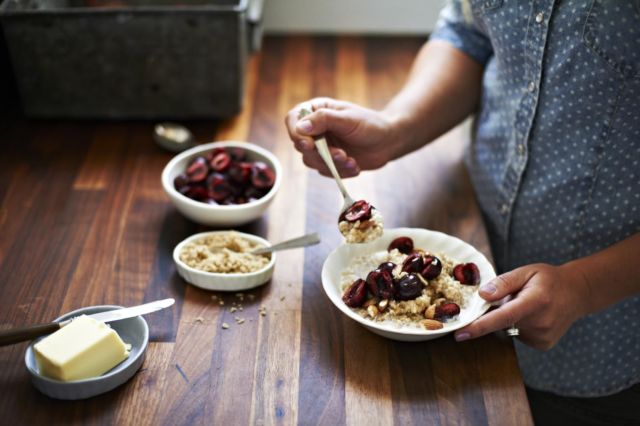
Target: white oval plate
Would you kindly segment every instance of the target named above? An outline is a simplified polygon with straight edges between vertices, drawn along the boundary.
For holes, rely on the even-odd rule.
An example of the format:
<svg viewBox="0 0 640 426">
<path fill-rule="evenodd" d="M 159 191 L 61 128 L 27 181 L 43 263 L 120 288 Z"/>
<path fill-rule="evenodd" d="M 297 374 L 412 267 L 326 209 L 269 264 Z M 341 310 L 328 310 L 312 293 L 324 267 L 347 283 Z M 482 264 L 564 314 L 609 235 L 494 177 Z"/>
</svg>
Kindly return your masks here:
<svg viewBox="0 0 640 426">
<path fill-rule="evenodd" d="M 497 276 L 491 264 L 483 254 L 467 243 L 455 237 L 440 232 L 417 228 L 385 229 L 383 236 L 372 242 L 363 244 L 343 244 L 330 253 L 324 263 L 322 271 L 322 281 L 325 292 L 334 305 L 347 316 L 356 321 L 375 333 L 391 339 L 403 341 L 421 341 L 433 339 L 445 335 L 470 323 L 486 312 L 491 305 L 481 298 L 477 292 L 462 310 L 457 320 L 445 323 L 443 328 L 439 330 L 427 330 L 419 326 L 398 325 L 390 321 L 376 322 L 360 316 L 342 301 L 342 292 L 340 286 L 341 275 L 355 258 L 365 255 L 386 250 L 391 241 L 400 236 L 407 236 L 413 239 L 415 247 L 434 253 L 444 253 L 453 260 L 460 263 L 473 262 L 479 267 L 482 285 Z"/>
</svg>

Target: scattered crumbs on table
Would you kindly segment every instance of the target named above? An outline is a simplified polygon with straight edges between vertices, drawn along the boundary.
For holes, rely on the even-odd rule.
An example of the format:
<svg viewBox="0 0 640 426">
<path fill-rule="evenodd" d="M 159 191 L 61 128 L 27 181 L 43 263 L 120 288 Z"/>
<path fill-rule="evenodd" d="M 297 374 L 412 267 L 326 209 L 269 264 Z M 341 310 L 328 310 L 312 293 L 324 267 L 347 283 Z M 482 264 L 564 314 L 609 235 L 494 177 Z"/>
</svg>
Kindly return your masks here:
<svg viewBox="0 0 640 426">
<path fill-rule="evenodd" d="M 225 329 L 229 329 L 229 324 L 225 322 L 222 323 L 222 328 Z"/>
<path fill-rule="evenodd" d="M 220 306 L 223 306 L 225 304 L 224 301 L 225 300 L 220 300 L 219 303 Z"/>
<path fill-rule="evenodd" d="M 249 300 L 253 301 L 255 299 L 255 295 L 250 293 L 250 294 L 247 295 L 249 299 Z"/>
<path fill-rule="evenodd" d="M 243 324 L 245 321 L 245 319 L 241 317 L 235 317 L 235 320 L 237 324 Z"/>
<path fill-rule="evenodd" d="M 204 322 L 204 318 L 200 316 L 199 316 L 195 318 L 195 322 L 198 323 L 202 323 Z"/>
<path fill-rule="evenodd" d="M 283 295 L 280 299 L 280 301 L 284 301 L 286 297 L 284 296 Z"/>
<path fill-rule="evenodd" d="M 229 310 L 230 313 L 233 313 L 238 309 L 234 306 L 232 306 Z"/>
</svg>

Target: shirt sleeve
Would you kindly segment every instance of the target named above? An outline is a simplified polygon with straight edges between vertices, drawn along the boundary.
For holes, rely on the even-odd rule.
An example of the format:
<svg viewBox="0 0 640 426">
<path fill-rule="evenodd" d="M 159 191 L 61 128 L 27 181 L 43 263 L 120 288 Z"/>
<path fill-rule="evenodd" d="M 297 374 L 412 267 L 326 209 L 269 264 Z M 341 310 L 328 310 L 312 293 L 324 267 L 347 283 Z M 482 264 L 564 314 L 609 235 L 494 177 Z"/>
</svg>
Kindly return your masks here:
<svg viewBox="0 0 640 426">
<path fill-rule="evenodd" d="M 462 9 L 462 5 L 460 0 L 450 0 L 440 14 L 436 27 L 429 40 L 442 40 L 449 43 L 466 54 L 479 63 L 484 66 L 493 54 L 493 49 L 490 40 L 478 27 L 474 21 L 470 10 L 466 16 Z"/>
</svg>

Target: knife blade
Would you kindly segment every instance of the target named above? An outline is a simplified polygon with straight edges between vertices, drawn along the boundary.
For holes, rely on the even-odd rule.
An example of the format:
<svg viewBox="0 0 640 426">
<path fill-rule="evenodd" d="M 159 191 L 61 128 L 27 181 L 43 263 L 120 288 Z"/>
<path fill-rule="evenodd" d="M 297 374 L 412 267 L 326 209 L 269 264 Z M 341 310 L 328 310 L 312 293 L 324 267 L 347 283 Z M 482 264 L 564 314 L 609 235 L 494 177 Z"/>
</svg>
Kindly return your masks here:
<svg viewBox="0 0 640 426">
<path fill-rule="evenodd" d="M 168 307 L 174 304 L 175 300 L 173 298 L 169 298 L 131 307 L 116 309 L 88 315 L 87 316 L 101 322 L 111 322 L 151 313 Z M 61 327 L 66 325 L 74 320 L 72 319 L 60 322 Z"/>
<path fill-rule="evenodd" d="M 58 330 L 71 322 L 74 318 L 64 321 L 25 327 L 0 331 L 0 346 L 4 346 L 35 338 L 52 333 Z M 154 312 L 168 307 L 174 304 L 174 299 L 170 298 L 151 302 L 146 304 L 125 308 L 121 308 L 89 315 L 88 316 L 102 322 L 111 322 L 134 317 Z"/>
</svg>

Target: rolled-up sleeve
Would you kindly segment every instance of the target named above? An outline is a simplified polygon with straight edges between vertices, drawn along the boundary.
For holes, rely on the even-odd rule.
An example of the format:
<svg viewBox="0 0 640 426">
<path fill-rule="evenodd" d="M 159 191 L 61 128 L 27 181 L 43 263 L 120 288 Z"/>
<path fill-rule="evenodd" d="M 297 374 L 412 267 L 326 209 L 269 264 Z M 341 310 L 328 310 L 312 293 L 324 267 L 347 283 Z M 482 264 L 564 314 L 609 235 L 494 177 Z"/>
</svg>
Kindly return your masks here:
<svg viewBox="0 0 640 426">
<path fill-rule="evenodd" d="M 441 13 L 435 29 L 429 40 L 441 40 L 446 41 L 472 58 L 484 66 L 493 53 L 492 45 L 488 37 L 476 26 L 471 15 L 467 18 L 463 12 L 460 0 L 449 1 Z"/>
</svg>

